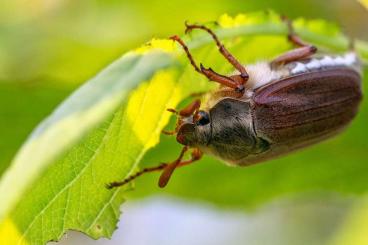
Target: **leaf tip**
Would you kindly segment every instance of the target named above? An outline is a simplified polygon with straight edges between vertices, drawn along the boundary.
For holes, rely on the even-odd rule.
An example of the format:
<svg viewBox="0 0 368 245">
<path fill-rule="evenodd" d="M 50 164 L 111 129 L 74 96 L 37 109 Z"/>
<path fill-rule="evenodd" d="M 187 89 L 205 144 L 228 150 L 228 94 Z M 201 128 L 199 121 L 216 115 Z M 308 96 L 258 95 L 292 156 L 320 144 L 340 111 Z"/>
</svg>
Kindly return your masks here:
<svg viewBox="0 0 368 245">
<path fill-rule="evenodd" d="M 274 23 L 278 22 L 279 24 L 281 21 L 280 15 L 275 12 L 272 10 L 265 10 L 267 11 L 262 11 L 253 13 L 243 14 L 239 14 L 234 17 L 231 17 L 231 16 L 227 14 L 223 14 L 217 21 L 221 27 L 226 28 L 231 28 L 243 25 L 247 25 L 265 23 L 263 22 L 271 21 Z"/>
</svg>

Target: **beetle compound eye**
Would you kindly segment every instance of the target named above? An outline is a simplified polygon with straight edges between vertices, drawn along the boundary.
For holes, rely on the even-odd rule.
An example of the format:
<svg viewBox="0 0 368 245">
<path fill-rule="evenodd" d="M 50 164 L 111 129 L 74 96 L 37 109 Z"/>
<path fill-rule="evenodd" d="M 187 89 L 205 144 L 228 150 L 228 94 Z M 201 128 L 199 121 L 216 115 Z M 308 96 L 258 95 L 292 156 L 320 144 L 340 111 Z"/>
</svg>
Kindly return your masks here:
<svg viewBox="0 0 368 245">
<path fill-rule="evenodd" d="M 197 115 L 198 118 L 196 122 L 196 125 L 201 125 L 199 126 L 208 125 L 206 124 L 210 123 L 209 114 L 207 112 L 203 111 L 199 111 Z"/>
</svg>

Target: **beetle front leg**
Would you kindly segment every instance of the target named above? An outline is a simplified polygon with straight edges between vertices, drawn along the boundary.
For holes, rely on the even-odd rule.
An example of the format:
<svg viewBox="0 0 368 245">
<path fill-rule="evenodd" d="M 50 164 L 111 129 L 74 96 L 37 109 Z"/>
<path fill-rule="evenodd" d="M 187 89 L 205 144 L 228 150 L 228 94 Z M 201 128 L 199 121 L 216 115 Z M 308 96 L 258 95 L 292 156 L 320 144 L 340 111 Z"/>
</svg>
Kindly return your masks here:
<svg viewBox="0 0 368 245">
<path fill-rule="evenodd" d="M 222 75 L 214 71 L 210 68 L 205 68 L 201 63 L 199 68 L 198 66 L 194 60 L 188 48 L 181 38 L 177 36 L 172 36 L 171 39 L 179 43 L 183 48 L 187 56 L 195 70 L 203 75 L 205 75 L 209 80 L 217 82 L 225 86 L 232 88 L 237 92 L 239 96 L 244 95 L 243 94 L 245 90 L 244 85 L 244 81 L 239 81 L 239 79 L 235 79 L 232 77 Z"/>
<path fill-rule="evenodd" d="M 145 168 L 132 175 L 121 181 L 113 182 L 110 183 L 106 185 L 106 189 L 110 189 L 123 186 L 129 183 L 140 176 L 146 173 L 154 172 L 159 171 L 163 171 L 160 177 L 159 182 L 159 187 L 163 188 L 164 187 L 166 186 L 173 172 L 176 168 L 188 165 L 196 161 L 200 160 L 203 154 L 199 149 L 195 148 L 193 150 L 191 155 L 191 159 L 183 161 L 182 160 L 183 157 L 188 148 L 186 145 L 182 150 L 178 158 L 173 162 L 169 164 L 165 163 L 163 163 L 157 166 Z"/>
<path fill-rule="evenodd" d="M 121 181 L 112 182 L 106 185 L 107 190 L 108 189 L 111 189 L 116 187 L 120 187 L 127 184 L 143 174 L 151 172 L 161 171 L 166 167 L 169 165 L 165 163 L 163 163 L 159 165 L 158 166 L 145 168 L 138 172 L 128 177 Z"/>
<path fill-rule="evenodd" d="M 224 76 L 216 72 L 210 68 L 205 68 L 201 63 L 201 70 L 202 72 L 209 80 L 218 82 L 219 83 L 227 87 L 232 88 L 233 88 L 236 93 L 237 93 L 237 97 L 240 97 L 244 94 L 245 90 L 244 83 L 236 79 L 236 76 L 233 77 L 235 78 Z"/>
<path fill-rule="evenodd" d="M 197 99 L 177 113 L 181 116 L 188 117 L 194 114 L 195 112 L 199 110 L 201 103 L 202 102 L 198 99 Z"/>
<path fill-rule="evenodd" d="M 276 66 L 285 64 L 302 59 L 307 58 L 311 56 L 317 52 L 317 48 L 313 45 L 309 44 L 305 42 L 296 34 L 291 21 L 287 18 L 283 17 L 284 22 L 287 24 L 288 30 L 288 35 L 287 37 L 290 42 L 299 47 L 299 48 L 294 49 L 283 54 L 274 59 L 271 63 L 271 66 Z"/>
<path fill-rule="evenodd" d="M 228 60 L 228 62 L 232 64 L 234 68 L 240 72 L 240 76 L 243 80 L 243 84 L 244 83 L 249 79 L 249 76 L 244 66 L 231 54 L 219 40 L 216 34 L 209 28 L 203 25 L 194 25 L 196 24 L 191 25 L 186 22 L 185 24 L 186 26 L 185 34 L 193 30 L 194 29 L 200 29 L 205 31 L 211 35 L 216 44 L 219 49 L 220 53 Z"/>
</svg>

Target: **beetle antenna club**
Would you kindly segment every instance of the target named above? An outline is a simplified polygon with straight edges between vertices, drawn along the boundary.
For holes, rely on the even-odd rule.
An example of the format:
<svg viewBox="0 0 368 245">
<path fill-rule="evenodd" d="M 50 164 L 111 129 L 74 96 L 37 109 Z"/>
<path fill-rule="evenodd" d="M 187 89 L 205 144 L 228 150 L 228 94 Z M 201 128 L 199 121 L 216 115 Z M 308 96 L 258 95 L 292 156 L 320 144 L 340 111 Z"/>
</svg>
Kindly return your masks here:
<svg viewBox="0 0 368 245">
<path fill-rule="evenodd" d="M 201 102 L 198 98 L 184 108 L 179 111 L 179 112 L 173 109 L 167 109 L 167 111 L 174 113 L 180 117 L 186 118 L 191 116 L 195 117 L 198 113 L 199 107 L 200 109 Z M 180 118 L 177 121 L 176 129 L 174 131 L 170 131 L 162 130 L 162 133 L 168 135 L 175 135 L 177 132 L 182 122 Z"/>
</svg>

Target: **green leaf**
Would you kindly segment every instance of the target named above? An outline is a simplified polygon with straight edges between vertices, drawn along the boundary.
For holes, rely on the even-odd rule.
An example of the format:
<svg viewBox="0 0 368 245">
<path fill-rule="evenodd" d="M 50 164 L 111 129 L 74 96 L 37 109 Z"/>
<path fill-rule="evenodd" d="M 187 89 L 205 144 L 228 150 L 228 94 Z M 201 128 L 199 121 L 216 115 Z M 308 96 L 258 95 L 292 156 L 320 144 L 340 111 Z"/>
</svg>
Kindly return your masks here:
<svg viewBox="0 0 368 245">
<path fill-rule="evenodd" d="M 99 161 L 103 173 L 106 169 L 107 155 L 115 158 L 118 163 L 124 162 L 137 163 L 144 151 L 158 140 L 159 130 L 168 119 L 160 116 L 169 102 L 175 103 L 179 98 L 174 94 L 181 90 L 174 87 L 174 82 L 179 69 L 172 57 L 166 52 L 158 50 L 154 50 L 147 52 L 139 51 L 125 55 L 119 60 L 115 62 L 68 98 L 58 109 L 37 128 L 24 145 L 1 181 L 0 188 L 2 192 L 2 203 L 0 210 L 2 215 L 6 214 L 20 196 L 28 189 L 32 189 L 32 194 L 23 198 L 11 219 L 21 221 L 16 224 L 18 230 L 22 231 L 19 237 L 30 238 L 30 244 L 38 243 L 40 235 L 35 236 L 35 232 L 42 232 L 36 223 L 47 215 L 49 210 L 53 219 L 57 217 L 54 211 L 64 199 L 69 202 L 69 194 L 67 198 L 63 195 L 69 192 L 73 196 L 72 188 L 80 188 L 81 181 L 91 178 L 92 194 L 96 192 L 93 182 L 98 174 L 88 175 L 90 170 L 97 171 L 94 161 Z M 103 211 L 103 205 L 111 213 L 110 207 L 116 202 L 117 209 L 112 211 L 117 212 L 122 199 L 117 193 L 107 192 L 103 185 L 112 180 L 111 176 L 107 175 L 97 186 L 105 192 L 101 199 L 106 198 L 102 206 L 98 206 L 94 203 L 84 202 L 88 205 L 92 205 L 102 219 L 107 215 Z M 135 120 L 142 112 L 153 116 L 154 123 L 144 131 L 140 131 L 141 122 L 136 126 Z M 110 227 L 105 225 L 107 232 L 92 230 L 92 224 L 100 220 L 93 221 L 89 228 L 83 226 L 87 232 L 96 237 L 100 234 L 109 235 L 108 230 L 112 231 L 115 223 Z M 125 145 L 126 153 L 119 158 L 107 151 L 119 146 L 118 142 Z M 60 231 L 56 230 L 44 235 L 43 243 L 60 236 L 64 231 L 63 227 L 59 225 Z M 120 105 L 129 92 L 141 82 L 151 78 L 151 83 L 143 83 L 135 93 L 130 95 L 129 104 Z M 119 164 L 121 174 L 125 175 L 131 172 L 132 167 Z M 157 106 L 156 110 L 145 111 L 146 102 Z M 70 209 L 75 211 L 75 215 L 84 208 L 80 206 L 75 210 L 71 201 Z M 68 225 L 65 219 L 65 228 L 82 229 L 75 225 Z M 43 175 L 39 177 L 47 166 L 55 162 Z M 159 73 L 153 72 L 170 66 L 171 70 L 167 69 Z M 168 89 L 166 95 L 161 91 L 166 85 Z M 155 95 L 148 98 L 144 96 L 146 92 Z M 0 236 L 7 240 L 11 238 L 7 236 Z M 58 217 L 61 223 L 64 217 Z M 31 182 L 36 183 L 30 188 Z M 122 138 L 116 138 L 121 133 Z M 98 214 L 89 216 L 95 218 Z M 101 126 L 101 119 L 105 121 Z M 116 174 L 115 179 L 121 176 Z M 126 145 L 133 146 L 128 149 Z M 22 215 L 22 210 L 27 211 Z M 36 236 L 36 240 L 31 239 Z"/>
<path fill-rule="evenodd" d="M 50 240 L 57 240 L 69 229 L 79 230 L 94 238 L 105 236 L 110 237 L 115 228 L 120 215 L 119 208 L 129 188 L 109 190 L 104 188 L 105 184 L 115 180 L 123 179 L 134 171 L 147 151 L 158 143 L 161 129 L 168 123 L 170 114 L 166 112 L 166 108 L 175 107 L 191 93 L 208 90 L 211 86 L 203 77 L 195 73 L 178 46 L 167 40 L 154 40 L 143 48 L 126 54 L 88 82 L 67 99 L 32 134 L 20 150 L 9 168 L 4 174 L 0 182 L 0 193 L 2 193 L 2 204 L 0 208 L 0 219 L 4 220 L 0 227 L 0 242 L 6 244 L 43 244 Z M 274 13 L 267 14 L 257 13 L 230 18 L 226 14 L 219 19 L 219 26 L 216 30 L 220 38 L 226 39 L 225 45 L 240 59 L 246 63 L 275 56 L 291 47 L 285 38 L 286 27 Z M 321 21 L 308 22 L 298 19 L 296 27 L 303 37 L 317 45 L 334 50 L 342 50 L 347 47 L 348 41 L 335 26 Z M 191 39 L 185 39 L 193 50 L 195 58 L 223 73 L 231 72 L 232 68 L 219 54 L 208 35 L 201 33 L 194 33 Z M 367 58 L 366 46 L 363 42 L 359 47 L 364 58 Z M 267 180 L 271 175 L 266 170 L 261 177 Z M 189 182 L 185 188 L 195 188 Z M 212 190 L 202 190 L 208 195 Z M 204 176 L 203 181 L 208 181 L 208 176 Z M 153 162 L 161 162 L 157 157 Z"/>
<path fill-rule="evenodd" d="M 25 187 L 34 179 L 41 169 L 74 143 L 88 130 L 112 113 L 121 102 L 122 98 L 126 97 L 128 92 L 143 80 L 152 76 L 154 71 L 161 68 L 166 67 L 173 62 L 167 55 L 161 52 L 154 52 L 142 56 L 130 53 L 126 55 L 111 65 L 100 74 L 80 88 L 55 110 L 55 112 L 40 124 L 25 143 L 15 158 L 10 169 L 4 175 L 1 181 L 0 190 L 3 194 L 4 201 L 0 209 L 0 218 L 2 218 L 9 208 L 22 192 Z M 14 176 L 20 177 L 23 181 L 20 184 Z M 27 172 L 24 171 L 25 163 L 27 163 Z M 12 192 L 6 191 L 13 188 Z"/>
</svg>

